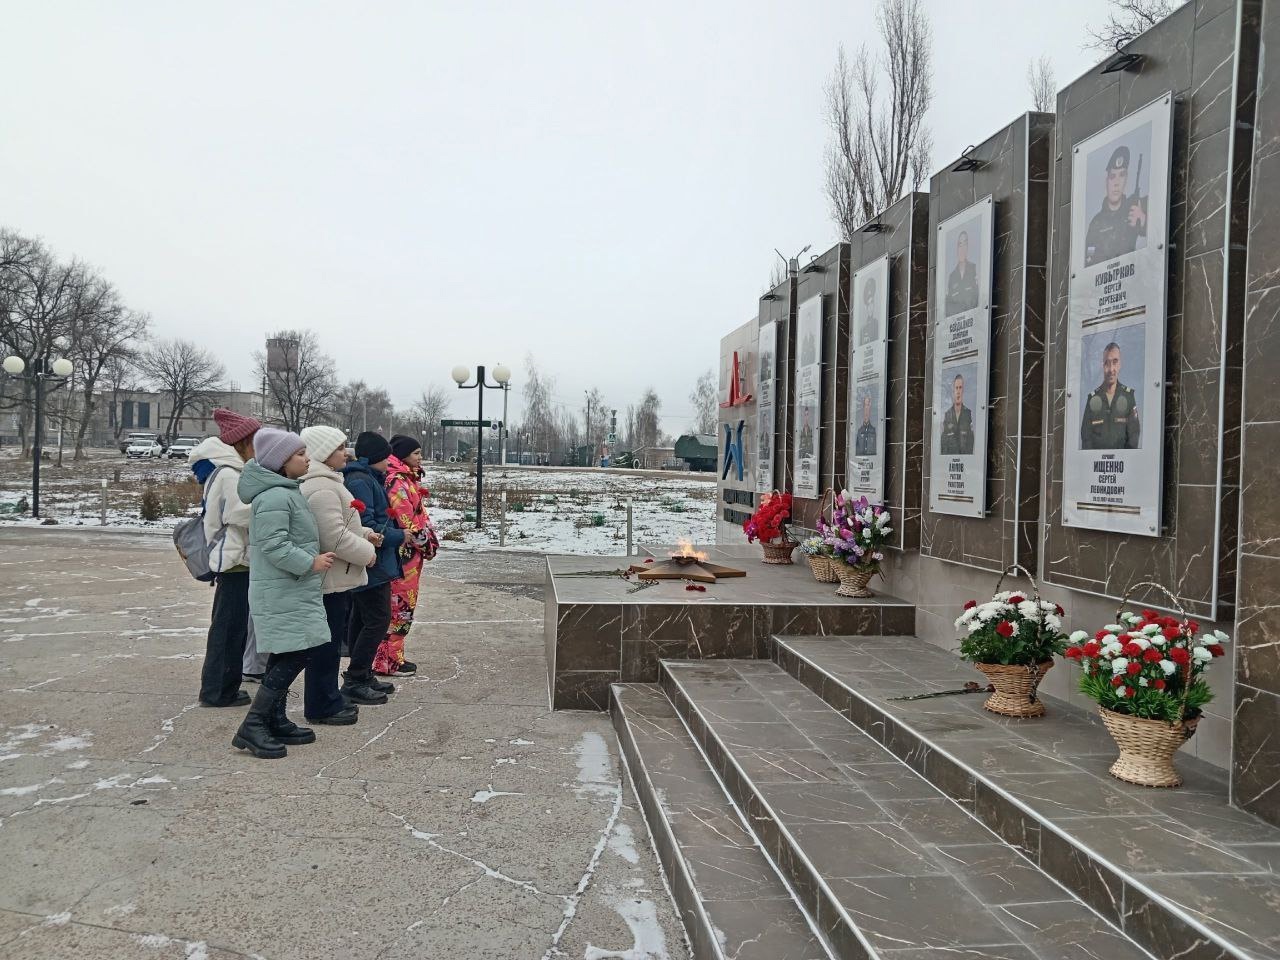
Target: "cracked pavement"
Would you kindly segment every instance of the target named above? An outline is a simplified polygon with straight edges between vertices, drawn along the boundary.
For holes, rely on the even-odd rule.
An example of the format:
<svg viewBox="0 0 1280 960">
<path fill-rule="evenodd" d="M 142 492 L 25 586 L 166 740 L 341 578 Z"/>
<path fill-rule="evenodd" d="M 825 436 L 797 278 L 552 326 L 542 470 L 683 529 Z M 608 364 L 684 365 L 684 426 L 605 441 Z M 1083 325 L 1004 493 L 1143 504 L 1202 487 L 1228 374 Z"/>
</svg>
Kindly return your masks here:
<svg viewBox="0 0 1280 960">
<path fill-rule="evenodd" d="M 0 858 L 0 958 L 195 958 L 480 958 L 685 960 L 689 953 L 604 714 L 548 711 L 542 646 L 541 556 L 446 551 L 427 568 L 422 601 L 406 651 L 420 666 L 384 707 L 364 707 L 355 727 L 317 727 L 318 743 L 292 748 L 284 761 L 259 761 L 229 746 L 244 711 L 203 709 L 194 704 L 212 590 L 187 578 L 167 538 L 110 532 L 0 528 Z M 290 697 L 290 712 L 301 722 L 301 697 Z"/>
</svg>

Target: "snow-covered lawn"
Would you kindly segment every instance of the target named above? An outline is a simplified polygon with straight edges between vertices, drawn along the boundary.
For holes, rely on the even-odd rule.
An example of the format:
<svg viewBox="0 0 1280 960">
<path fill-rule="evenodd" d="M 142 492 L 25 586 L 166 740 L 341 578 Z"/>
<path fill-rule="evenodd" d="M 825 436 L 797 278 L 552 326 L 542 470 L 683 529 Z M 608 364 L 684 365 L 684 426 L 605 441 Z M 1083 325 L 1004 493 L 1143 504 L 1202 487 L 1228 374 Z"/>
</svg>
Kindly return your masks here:
<svg viewBox="0 0 1280 960">
<path fill-rule="evenodd" d="M 467 467 L 433 464 L 426 468 L 426 482 L 432 494 L 428 507 L 448 550 L 459 546 L 496 548 L 499 542 L 500 492 L 507 491 L 506 550 L 620 556 L 626 549 L 626 506 L 632 504 L 634 543 L 669 543 L 681 538 L 703 543 L 715 541 L 716 488 L 711 474 L 667 473 L 637 473 L 600 469 L 562 470 L 486 467 L 485 479 L 484 530 L 474 528 L 475 479 Z M 54 518 L 60 525 L 96 527 L 100 524 L 101 479 L 109 480 L 107 527 L 147 527 L 166 531 L 196 508 L 199 496 L 187 465 L 182 460 L 129 461 L 114 451 L 93 451 L 93 459 L 75 465 L 68 458 L 61 469 L 47 463 L 42 471 L 42 516 Z M 28 510 L 18 514 L 15 507 L 30 495 L 30 462 L 11 456 L 0 457 L 0 523 L 34 524 Z M 155 521 L 141 521 L 138 502 L 145 487 L 152 486 L 160 496 L 166 515 Z M 113 482 L 118 468 L 121 482 Z"/>
</svg>

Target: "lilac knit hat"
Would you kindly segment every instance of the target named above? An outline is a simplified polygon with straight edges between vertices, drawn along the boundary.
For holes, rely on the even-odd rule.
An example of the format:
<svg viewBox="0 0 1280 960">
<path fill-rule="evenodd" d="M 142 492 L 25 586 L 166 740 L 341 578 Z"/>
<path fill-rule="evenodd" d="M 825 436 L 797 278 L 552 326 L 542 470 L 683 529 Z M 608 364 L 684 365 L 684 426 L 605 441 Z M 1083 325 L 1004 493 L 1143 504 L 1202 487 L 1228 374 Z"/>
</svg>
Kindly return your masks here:
<svg viewBox="0 0 1280 960">
<path fill-rule="evenodd" d="M 277 473 L 293 454 L 305 449 L 305 444 L 299 434 L 273 427 L 261 427 L 254 436 L 254 456 L 260 466 Z"/>
</svg>

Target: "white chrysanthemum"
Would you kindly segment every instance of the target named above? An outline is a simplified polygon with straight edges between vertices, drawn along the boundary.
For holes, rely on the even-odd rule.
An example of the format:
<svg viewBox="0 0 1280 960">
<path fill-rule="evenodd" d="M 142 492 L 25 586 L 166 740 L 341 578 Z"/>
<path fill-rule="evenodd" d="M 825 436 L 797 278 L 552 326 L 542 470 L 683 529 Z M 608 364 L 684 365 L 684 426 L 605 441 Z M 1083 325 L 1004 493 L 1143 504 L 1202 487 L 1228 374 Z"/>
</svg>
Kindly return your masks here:
<svg viewBox="0 0 1280 960">
<path fill-rule="evenodd" d="M 978 609 L 978 618 L 983 621 L 988 621 L 995 618 L 1000 615 L 1000 610 L 999 605 L 989 604 L 982 604 Z"/>
<path fill-rule="evenodd" d="M 1025 600 L 1017 605 L 1018 612 L 1023 616 L 1030 619 L 1039 617 L 1040 611 L 1035 602 L 1029 600 Z"/>
<path fill-rule="evenodd" d="M 1109 624 L 1102 629 L 1115 634 L 1127 633 L 1125 627 L 1119 624 Z"/>
<path fill-rule="evenodd" d="M 1009 591 L 1002 591 L 993 595 L 992 600 L 995 601 L 1007 601 L 1013 594 Z"/>
<path fill-rule="evenodd" d="M 1126 670 L 1129 663 L 1128 659 L 1124 657 L 1116 657 L 1111 663 L 1113 674 L 1118 674 L 1122 673 Z"/>
<path fill-rule="evenodd" d="M 1121 653 L 1123 648 L 1119 642 L 1113 640 L 1109 640 L 1104 643 L 1102 648 L 1104 654 L 1110 657 L 1115 656 Z"/>
<path fill-rule="evenodd" d="M 1213 655 L 1206 647 L 1197 647 L 1193 650 L 1192 655 L 1194 660 L 1202 662 L 1207 662 L 1213 660 Z"/>
<path fill-rule="evenodd" d="M 1150 636 L 1161 632 L 1161 628 L 1156 624 L 1148 624 L 1142 627 L 1141 633 L 1145 635 Z"/>
<path fill-rule="evenodd" d="M 1090 636 L 1085 630 L 1076 630 L 1070 635 L 1069 640 L 1073 645 L 1079 645 L 1089 640 Z"/>
<path fill-rule="evenodd" d="M 1062 623 L 1060 618 L 1055 614 L 1051 613 L 1047 613 L 1044 618 L 1045 627 L 1055 632 L 1060 632 L 1062 628 Z"/>
<path fill-rule="evenodd" d="M 968 632 L 972 633 L 982 629 L 983 625 L 981 621 L 976 620 L 970 624 L 968 628 Z"/>
<path fill-rule="evenodd" d="M 1150 640 L 1144 637 L 1138 636 L 1140 637 L 1133 637 L 1131 641 L 1144 650 L 1150 648 L 1151 644 Z"/>
<path fill-rule="evenodd" d="M 1157 634 L 1152 636 L 1148 639 L 1152 646 L 1159 647 L 1165 647 L 1170 641 L 1161 634 Z"/>
<path fill-rule="evenodd" d="M 1144 676 L 1138 676 L 1138 685 L 1141 687 L 1148 687 L 1149 683 L 1148 679 Z"/>
<path fill-rule="evenodd" d="M 1141 617 L 1131 612 L 1125 612 L 1120 615 L 1121 619 L 1127 623 L 1132 624 L 1136 624 L 1141 622 Z"/>
<path fill-rule="evenodd" d="M 1177 671 L 1177 666 L 1173 661 L 1166 659 L 1159 661 L 1159 665 L 1166 676 L 1170 676 Z"/>
</svg>

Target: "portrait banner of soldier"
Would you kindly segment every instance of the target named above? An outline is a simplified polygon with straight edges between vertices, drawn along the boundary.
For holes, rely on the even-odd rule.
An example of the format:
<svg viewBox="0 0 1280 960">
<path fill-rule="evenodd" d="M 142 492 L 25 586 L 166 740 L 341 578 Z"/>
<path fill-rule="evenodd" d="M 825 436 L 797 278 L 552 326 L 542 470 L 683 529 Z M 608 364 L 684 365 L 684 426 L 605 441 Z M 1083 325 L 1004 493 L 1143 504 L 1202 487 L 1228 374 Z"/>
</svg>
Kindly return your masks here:
<svg viewBox="0 0 1280 960">
<path fill-rule="evenodd" d="M 978 518 L 985 514 L 987 458 L 987 430 L 990 371 L 991 294 L 993 261 L 994 202 L 989 196 L 939 224 L 934 283 L 935 310 L 930 331 L 933 362 L 930 437 L 930 511 Z"/>
<path fill-rule="evenodd" d="M 850 339 L 847 456 L 844 487 L 855 496 L 866 495 L 871 502 L 884 503 L 884 455 L 886 438 L 885 419 L 887 376 L 890 259 L 886 255 L 864 266 L 853 274 L 850 292 L 852 331 Z"/>
<path fill-rule="evenodd" d="M 1153 536 L 1160 531 L 1164 361 L 1166 338 L 1167 245 L 1173 96 L 1166 94 L 1072 147 L 1072 183 L 1062 521 L 1063 525 Z"/>
<path fill-rule="evenodd" d="M 760 326 L 757 355 L 757 429 L 756 492 L 769 492 L 775 488 L 774 473 L 774 449 L 776 422 L 775 404 L 776 392 L 776 363 L 777 323 L 772 321 Z"/>
<path fill-rule="evenodd" d="M 815 295 L 799 305 L 796 322 L 795 407 L 792 429 L 794 438 L 793 493 L 797 497 L 818 498 L 821 486 L 820 472 L 822 385 L 822 295 Z"/>
</svg>

